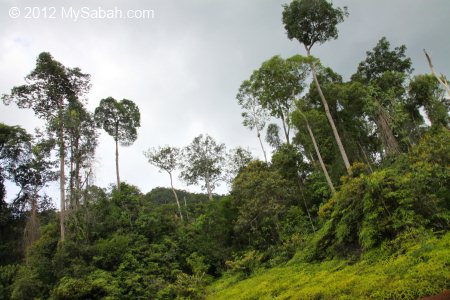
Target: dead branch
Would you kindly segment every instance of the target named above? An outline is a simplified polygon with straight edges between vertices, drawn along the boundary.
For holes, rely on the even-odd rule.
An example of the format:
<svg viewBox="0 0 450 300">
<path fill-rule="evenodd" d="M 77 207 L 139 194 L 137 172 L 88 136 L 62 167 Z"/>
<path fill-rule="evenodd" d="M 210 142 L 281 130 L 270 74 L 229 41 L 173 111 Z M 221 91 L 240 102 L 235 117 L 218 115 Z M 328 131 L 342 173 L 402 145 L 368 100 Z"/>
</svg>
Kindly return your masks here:
<svg viewBox="0 0 450 300">
<path fill-rule="evenodd" d="M 443 75 L 439 76 L 437 74 L 433 66 L 430 55 L 427 53 L 425 49 L 423 49 L 424 52 L 427 59 L 428 63 L 433 75 L 434 75 L 439 82 L 439 83 L 443 85 L 446 90 L 449 97 L 450 97 L 450 89 L 449 85 L 447 81 L 444 77 Z"/>
</svg>

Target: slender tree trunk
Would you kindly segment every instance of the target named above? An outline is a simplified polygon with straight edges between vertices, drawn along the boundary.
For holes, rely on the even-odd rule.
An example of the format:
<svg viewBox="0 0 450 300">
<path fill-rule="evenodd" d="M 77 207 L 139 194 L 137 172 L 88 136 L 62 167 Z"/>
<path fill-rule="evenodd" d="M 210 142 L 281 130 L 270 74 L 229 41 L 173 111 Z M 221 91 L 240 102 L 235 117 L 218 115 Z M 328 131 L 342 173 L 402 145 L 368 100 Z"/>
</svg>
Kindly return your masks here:
<svg viewBox="0 0 450 300">
<path fill-rule="evenodd" d="M 257 136 L 261 146 L 266 164 L 268 163 L 265 149 L 264 148 L 261 138 L 261 134 L 259 128 L 260 123 L 258 121 L 254 122 L 256 123 L 255 128 L 257 132 Z M 252 114 L 255 120 L 259 120 L 258 115 L 256 111 L 256 107 L 254 106 L 253 105 L 251 109 L 252 113 Z M 257 103 L 259 102 L 255 99 L 254 98 L 255 103 Z"/>
<path fill-rule="evenodd" d="M 37 194 L 36 190 L 32 193 L 30 201 L 31 209 L 30 216 L 25 228 L 25 247 L 27 248 L 33 244 L 39 237 L 40 233 L 39 226 L 39 222 L 37 216 Z"/>
<path fill-rule="evenodd" d="M 327 102 L 323 93 L 320 86 L 316 73 L 314 63 L 311 63 L 311 67 L 314 81 L 320 96 L 327 117 L 333 132 L 336 141 L 341 155 L 348 173 L 350 174 L 351 172 L 349 160 L 346 153 L 341 140 L 333 119 L 330 112 Z M 308 57 L 310 57 L 310 50 L 306 47 Z"/>
<path fill-rule="evenodd" d="M 32 242 L 36 241 L 39 237 L 39 222 L 37 216 L 37 193 L 34 193 L 33 196 L 31 203 L 31 223 L 33 224 L 32 229 L 32 238 L 31 242 Z"/>
<path fill-rule="evenodd" d="M 309 211 L 306 201 L 305 196 L 303 190 L 302 182 L 300 174 L 300 173 L 297 169 L 298 183 L 302 197 L 303 203 L 305 207 L 305 209 L 309 218 L 313 232 L 315 232 L 315 229 L 312 218 Z"/>
<path fill-rule="evenodd" d="M 376 122 L 379 128 L 381 140 L 385 148 L 386 153 L 389 154 L 396 154 L 400 152 L 400 148 L 398 143 L 395 137 L 389 124 L 389 122 L 388 118 L 384 110 L 380 105 L 379 111 Z"/>
<path fill-rule="evenodd" d="M 308 155 L 310 160 L 312 164 L 315 164 L 315 160 L 311 152 L 309 151 L 307 151 L 307 155 Z"/>
<path fill-rule="evenodd" d="M 79 138 L 78 136 L 75 142 L 75 169 L 74 173 L 75 181 L 75 189 L 74 187 L 75 205 L 76 209 L 80 208 L 79 207 L 81 195 L 80 178 L 80 174 L 81 156 L 79 150 Z"/>
<path fill-rule="evenodd" d="M 184 204 L 186 212 L 186 218 L 188 222 L 189 220 L 188 209 L 185 195 L 183 198 L 184 202 Z"/>
<path fill-rule="evenodd" d="M 370 161 L 364 149 L 360 143 L 358 141 L 357 143 L 358 145 L 361 150 L 362 153 L 369 168 L 371 173 L 373 173 L 373 169 L 372 169 Z"/>
<path fill-rule="evenodd" d="M 75 172 L 75 208 L 78 209 L 80 204 L 81 192 L 81 187 L 79 171 L 80 173 L 80 162 L 78 162 L 76 163 Z"/>
<path fill-rule="evenodd" d="M 333 184 L 329 176 L 328 172 L 324 163 L 317 144 L 316 141 L 315 137 L 309 124 L 308 120 L 304 114 L 299 109 L 300 114 L 302 115 L 305 120 L 307 127 L 308 132 L 312 141 L 317 156 L 319 160 L 320 165 L 324 174 L 326 178 L 326 180 L 333 195 L 334 193 L 335 195 L 335 189 Z"/>
<path fill-rule="evenodd" d="M 120 185 L 119 168 L 119 163 L 118 158 L 119 160 L 118 144 L 118 140 L 117 135 L 115 140 L 116 152 L 115 154 L 116 158 L 116 170 L 117 184 L 117 188 L 119 192 L 120 190 Z"/>
<path fill-rule="evenodd" d="M 328 184 L 333 195 L 334 193 L 335 195 L 335 189 L 327 171 L 327 170 L 323 161 L 318 147 L 314 136 L 312 131 L 308 123 L 307 124 L 307 128 L 311 138 L 317 155 L 322 169 L 325 176 Z"/>
<path fill-rule="evenodd" d="M 181 208 L 178 197 L 173 185 L 172 175 L 169 171 L 168 174 L 169 172 L 171 187 L 176 201 L 178 208 L 178 212 L 179 210 L 180 217 L 183 222 L 184 218 L 183 220 L 183 215 L 181 209 Z"/>
<path fill-rule="evenodd" d="M 60 166 L 60 226 L 61 242 L 64 242 L 65 238 L 65 157 L 64 134 L 64 126 L 62 118 L 62 113 L 60 113 L 61 118 L 60 119 L 60 128 L 59 139 L 60 147 L 59 152 Z M 62 108 L 59 109 L 62 110 Z"/>
<path fill-rule="evenodd" d="M 208 173 L 205 179 L 205 182 L 206 186 L 209 199 L 209 200 L 213 200 L 211 187 L 210 182 L 209 174 Z"/>
<path fill-rule="evenodd" d="M 257 127 L 257 136 L 259 140 L 263 153 L 266 164 L 268 163 L 266 154 L 261 138 L 259 129 Z"/>
<path fill-rule="evenodd" d="M 288 123 L 287 125 L 284 117 L 283 115 L 281 116 L 283 128 L 285 134 L 286 142 L 289 146 L 290 144 L 289 133 L 290 129 L 289 131 L 289 127 Z"/>
<path fill-rule="evenodd" d="M 91 167 L 89 171 L 89 172 L 86 173 L 86 178 L 85 180 L 86 184 L 85 189 L 88 190 L 89 188 L 89 177 L 92 171 Z"/>
<path fill-rule="evenodd" d="M 73 141 L 71 141 L 70 146 L 70 161 L 69 180 L 69 210 L 73 208 L 74 204 L 74 159 L 74 150 Z"/>
<path fill-rule="evenodd" d="M 209 199 L 210 200 L 212 201 L 213 200 L 210 184 L 208 180 L 206 181 L 207 191 Z"/>
</svg>

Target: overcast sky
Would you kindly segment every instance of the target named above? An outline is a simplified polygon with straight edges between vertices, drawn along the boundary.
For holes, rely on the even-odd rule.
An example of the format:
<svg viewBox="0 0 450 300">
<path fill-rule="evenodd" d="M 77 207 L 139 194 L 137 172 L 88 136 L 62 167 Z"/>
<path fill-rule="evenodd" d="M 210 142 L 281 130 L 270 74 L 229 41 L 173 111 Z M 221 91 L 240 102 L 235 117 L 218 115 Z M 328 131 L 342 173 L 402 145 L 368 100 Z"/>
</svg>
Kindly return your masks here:
<svg viewBox="0 0 450 300">
<path fill-rule="evenodd" d="M 70 1 L 0 1 L 0 94 L 8 93 L 13 86 L 24 83 L 23 78 L 34 68 L 37 55 L 45 50 L 66 66 L 80 68 L 91 76 L 92 89 L 89 94 L 88 109 L 93 111 L 102 98 L 130 99 L 139 106 L 141 114 L 141 126 L 138 139 L 131 147 L 120 147 L 120 168 L 121 178 L 147 192 L 158 186 L 170 186 L 168 177 L 149 164 L 142 153 L 146 149 L 160 145 L 186 146 L 198 134 L 207 133 L 230 148 L 238 146 L 248 147 L 255 156 L 262 157 L 256 134 L 241 125 L 240 109 L 235 98 L 239 85 L 264 61 L 275 55 L 286 57 L 305 52 L 298 43 L 287 38 L 281 20 L 282 7 L 288 0 L 212 0 Z M 365 58 L 365 52 L 373 48 L 382 36 L 386 36 L 393 46 L 405 44 L 416 73 L 429 72 L 422 49 L 426 48 L 431 53 L 436 69 L 450 76 L 450 0 L 334 0 L 335 5 L 348 7 L 350 15 L 339 27 L 339 39 L 313 48 L 312 53 L 347 79 L 355 72 L 357 64 Z M 102 132 L 97 151 L 96 184 L 104 188 L 115 181 L 114 146 L 113 138 Z M 121 10 L 124 16 L 130 11 L 152 11 L 154 19 L 97 19 L 87 18 L 71 19 L 62 13 L 83 8 L 94 14 L 100 8 Z M 30 131 L 43 124 L 30 110 L 19 110 L 14 104 L 7 106 L 0 103 L 0 121 L 10 125 L 20 125 Z M 199 192 L 197 187 L 187 187 L 177 180 L 176 187 Z M 218 192 L 226 192 L 226 187 L 221 187 Z"/>
</svg>

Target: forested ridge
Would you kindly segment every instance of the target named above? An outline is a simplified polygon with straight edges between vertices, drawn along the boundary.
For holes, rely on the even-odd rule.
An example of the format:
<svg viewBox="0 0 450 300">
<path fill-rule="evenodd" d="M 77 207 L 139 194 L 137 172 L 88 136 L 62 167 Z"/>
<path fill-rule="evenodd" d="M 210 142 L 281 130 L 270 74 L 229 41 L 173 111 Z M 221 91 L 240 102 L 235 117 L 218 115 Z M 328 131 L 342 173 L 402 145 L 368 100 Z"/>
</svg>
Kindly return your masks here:
<svg viewBox="0 0 450 300">
<path fill-rule="evenodd" d="M 106 94 L 93 113 L 86 109 L 91 76 L 77 67 L 67 67 L 46 51 L 38 55 L 35 68 L 26 76 L 24 84 L 13 87 L 2 95 L 2 103 L 33 111 L 46 125 L 32 133 L 22 128 L 23 124 L 0 124 L 0 299 L 381 299 L 417 299 L 450 290 L 450 180 L 449 85 L 439 66 L 425 50 L 423 58 L 430 67 L 430 74 L 416 74 L 404 45 L 392 45 L 384 36 L 367 52 L 363 61 L 355 63 L 355 72 L 348 80 L 313 56 L 316 47 L 339 36 L 337 27 L 349 15 L 349 9 L 336 7 L 327 0 L 295 0 L 284 6 L 281 18 L 288 37 L 307 53 L 284 58 L 276 54 L 265 61 L 236 87 L 236 101 L 242 109 L 242 122 L 259 140 L 262 156 L 258 159 L 244 146 L 230 149 L 206 133 L 199 133 L 185 148 L 166 145 L 141 150 L 151 167 L 157 168 L 167 181 L 167 187 L 158 187 L 145 194 L 120 175 L 120 148 L 131 146 L 147 128 L 140 128 L 145 113 L 130 99 L 118 100 Z M 103 130 L 114 139 L 115 173 L 110 176 L 115 185 L 101 187 L 93 184 L 95 158 L 99 134 Z M 177 176 L 188 185 L 200 186 L 205 193 L 193 193 L 178 189 L 173 179 Z M 44 191 L 50 182 L 59 183 L 59 199 L 51 199 Z M 228 184 L 229 191 L 225 196 L 214 193 L 218 184 Z M 20 189 L 17 195 L 6 195 L 7 181 Z"/>
</svg>

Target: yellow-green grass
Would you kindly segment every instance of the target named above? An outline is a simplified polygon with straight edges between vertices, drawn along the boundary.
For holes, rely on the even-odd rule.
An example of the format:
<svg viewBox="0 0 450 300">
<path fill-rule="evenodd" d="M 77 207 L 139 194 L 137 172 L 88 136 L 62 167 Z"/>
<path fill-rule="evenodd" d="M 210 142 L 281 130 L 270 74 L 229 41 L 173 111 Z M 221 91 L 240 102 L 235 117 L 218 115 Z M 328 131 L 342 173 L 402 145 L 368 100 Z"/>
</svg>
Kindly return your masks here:
<svg viewBox="0 0 450 300">
<path fill-rule="evenodd" d="M 355 263 L 338 259 L 316 263 L 299 263 L 295 259 L 283 266 L 270 269 L 260 270 L 247 279 L 239 280 L 239 275 L 229 275 L 215 282 L 207 288 L 207 299 L 354 299 L 417 299 L 424 296 L 436 294 L 450 288 L 450 233 L 446 233 L 442 238 L 431 238 L 419 244 L 409 247 L 405 253 L 381 259 L 363 259 Z"/>
</svg>

